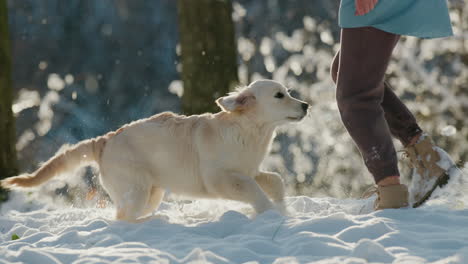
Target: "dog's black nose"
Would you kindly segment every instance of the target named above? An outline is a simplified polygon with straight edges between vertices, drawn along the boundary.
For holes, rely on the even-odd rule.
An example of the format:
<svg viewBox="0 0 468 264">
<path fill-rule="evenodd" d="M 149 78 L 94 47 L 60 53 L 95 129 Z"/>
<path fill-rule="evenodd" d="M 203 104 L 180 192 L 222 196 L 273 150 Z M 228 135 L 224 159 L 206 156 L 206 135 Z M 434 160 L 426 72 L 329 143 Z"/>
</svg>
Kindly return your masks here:
<svg viewBox="0 0 468 264">
<path fill-rule="evenodd" d="M 304 112 L 306 112 L 308 110 L 309 106 L 310 105 L 306 103 L 302 103 L 302 105 L 301 105 Z"/>
</svg>

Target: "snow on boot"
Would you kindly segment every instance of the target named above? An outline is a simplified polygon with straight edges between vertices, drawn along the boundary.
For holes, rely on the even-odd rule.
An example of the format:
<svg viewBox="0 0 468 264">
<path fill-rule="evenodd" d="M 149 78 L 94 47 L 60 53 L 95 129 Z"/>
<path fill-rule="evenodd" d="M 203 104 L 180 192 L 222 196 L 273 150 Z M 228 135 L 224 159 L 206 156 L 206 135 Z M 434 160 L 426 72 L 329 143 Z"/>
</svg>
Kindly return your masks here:
<svg viewBox="0 0 468 264">
<path fill-rule="evenodd" d="M 448 170 L 454 166 L 454 162 L 450 158 L 448 154 L 440 148 L 435 146 L 429 136 L 423 134 L 416 143 L 410 146 L 406 147 L 406 152 L 410 159 L 412 167 L 413 167 L 412 180 L 410 187 L 410 200 L 414 208 L 418 207 L 424 203 L 431 195 L 436 188 L 440 186 L 441 187 L 445 185 L 449 179 L 449 175 Z"/>
</svg>

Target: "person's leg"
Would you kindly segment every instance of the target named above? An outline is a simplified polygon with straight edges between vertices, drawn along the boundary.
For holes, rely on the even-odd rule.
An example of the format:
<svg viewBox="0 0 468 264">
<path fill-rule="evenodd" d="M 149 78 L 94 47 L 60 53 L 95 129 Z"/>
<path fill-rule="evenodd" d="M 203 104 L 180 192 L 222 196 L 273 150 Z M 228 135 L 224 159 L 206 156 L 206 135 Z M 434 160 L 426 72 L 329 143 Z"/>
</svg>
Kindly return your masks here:
<svg viewBox="0 0 468 264">
<path fill-rule="evenodd" d="M 419 126 L 414 116 L 400 99 L 396 95 L 393 91 L 388 81 L 384 81 L 384 97 L 381 105 L 383 109 L 385 118 L 389 127 L 391 134 L 401 142 L 405 147 L 414 144 L 422 133 L 423 131 Z M 338 71 L 339 59 L 339 53 L 338 51 L 333 60 L 330 71 L 332 79 L 336 85 Z"/>
<path fill-rule="evenodd" d="M 431 139 L 423 133 L 415 118 L 409 110 L 393 92 L 391 87 L 387 81 L 383 83 L 384 93 L 381 105 L 384 112 L 384 116 L 389 127 L 391 134 L 398 139 L 404 146 L 414 168 L 411 185 L 412 195 L 414 202 L 413 206 L 416 207 L 420 205 L 430 196 L 432 192 L 437 186 L 441 186 L 447 182 L 449 178 L 448 170 L 454 166 L 448 154 L 434 145 Z M 390 176 L 378 181 L 378 186 L 389 186 L 380 189 L 379 202 L 377 208 L 388 208 L 399 204 L 403 201 L 396 201 L 395 197 L 403 195 L 406 191 L 402 188 L 398 186 L 399 178 Z M 340 53 L 338 52 L 335 57 L 331 66 L 331 75 L 334 82 L 337 82 L 340 64 Z M 440 166 L 439 160 L 444 160 L 443 164 L 449 167 Z M 400 194 L 395 195 L 395 191 Z"/>
<path fill-rule="evenodd" d="M 422 133 L 422 130 L 419 126 L 414 116 L 410 111 L 403 103 L 395 94 L 392 89 L 389 83 L 386 80 L 384 83 L 385 88 L 384 95 L 384 99 L 382 103 L 383 108 L 385 113 L 385 118 L 389 126 L 392 135 L 400 141 L 405 147 L 409 145 L 414 144 L 419 137 Z"/>
<path fill-rule="evenodd" d="M 385 113 L 382 107 L 385 93 L 384 76 L 394 47 L 400 36 L 369 27 L 363 28 L 350 28 L 342 30 L 341 39 L 341 51 L 339 57 L 337 80 L 337 101 L 342 121 L 361 152 L 367 167 L 378 183 L 383 180 L 398 184 L 399 171 L 397 165 L 397 158 L 391 137 L 390 129 L 385 117 Z"/>
</svg>

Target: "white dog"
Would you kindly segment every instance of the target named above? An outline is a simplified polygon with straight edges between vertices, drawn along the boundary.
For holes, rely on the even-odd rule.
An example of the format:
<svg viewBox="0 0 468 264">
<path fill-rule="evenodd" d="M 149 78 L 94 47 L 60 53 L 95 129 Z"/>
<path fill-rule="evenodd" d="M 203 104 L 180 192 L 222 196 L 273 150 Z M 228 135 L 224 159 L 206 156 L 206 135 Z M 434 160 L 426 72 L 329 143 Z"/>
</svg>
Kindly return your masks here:
<svg viewBox="0 0 468 264">
<path fill-rule="evenodd" d="M 275 207 L 273 202 L 280 206 L 284 206 L 284 184 L 279 174 L 261 171 L 259 166 L 269 151 L 276 126 L 292 121 L 299 121 L 306 115 L 309 105 L 290 96 L 286 88 L 280 83 L 270 80 L 261 80 L 219 99 L 215 102 L 223 109 L 220 113 L 189 116 L 182 116 L 167 112 L 127 124 L 116 131 L 93 139 L 83 141 L 58 153 L 32 174 L 25 174 L 3 180 L 0 185 L 7 188 L 36 186 L 63 172 L 76 169 L 81 166 L 97 163 L 100 170 L 100 181 L 117 208 L 116 219 L 133 222 L 140 221 L 142 217 L 154 211 L 159 205 L 166 189 L 174 193 L 196 197 L 229 199 L 250 203 L 258 213 Z"/>
</svg>

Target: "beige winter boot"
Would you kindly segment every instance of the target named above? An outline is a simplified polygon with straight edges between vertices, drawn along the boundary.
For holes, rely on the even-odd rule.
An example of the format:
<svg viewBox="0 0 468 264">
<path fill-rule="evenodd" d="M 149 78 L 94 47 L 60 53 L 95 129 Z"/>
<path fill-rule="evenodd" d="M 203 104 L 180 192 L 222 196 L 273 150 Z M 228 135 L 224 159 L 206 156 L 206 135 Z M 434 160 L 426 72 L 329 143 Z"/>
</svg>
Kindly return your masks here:
<svg viewBox="0 0 468 264">
<path fill-rule="evenodd" d="M 428 135 L 422 135 L 416 143 L 406 148 L 406 152 L 410 159 L 413 167 L 412 180 L 410 187 L 411 199 L 413 203 L 413 207 L 417 207 L 423 204 L 431 195 L 438 186 L 442 186 L 446 184 L 449 178 L 448 170 L 455 165 L 448 155 L 441 149 L 435 146 Z"/>
<path fill-rule="evenodd" d="M 377 186 L 377 194 L 378 196 L 374 204 L 374 209 L 377 210 L 385 209 L 396 208 L 408 207 L 409 203 L 408 202 L 408 189 L 406 185 L 400 184 L 399 185 Z"/>
</svg>

